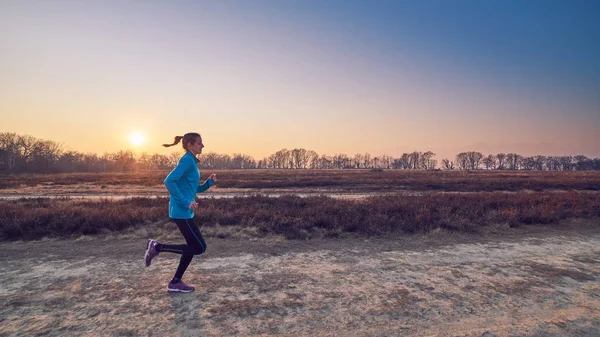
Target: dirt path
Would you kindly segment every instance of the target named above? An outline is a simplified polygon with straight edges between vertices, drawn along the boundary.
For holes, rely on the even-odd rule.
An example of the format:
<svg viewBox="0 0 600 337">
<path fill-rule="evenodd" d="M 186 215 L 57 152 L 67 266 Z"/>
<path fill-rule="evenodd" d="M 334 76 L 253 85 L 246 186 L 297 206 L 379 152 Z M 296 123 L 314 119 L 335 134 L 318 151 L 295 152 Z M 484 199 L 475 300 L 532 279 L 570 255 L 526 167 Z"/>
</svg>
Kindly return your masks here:
<svg viewBox="0 0 600 337">
<path fill-rule="evenodd" d="M 203 336 L 280 334 L 299 336 L 600 336 L 600 227 L 581 230 L 536 228 L 537 233 L 523 228 L 509 235 L 485 237 L 442 233 L 418 236 L 377 239 L 352 238 L 296 242 L 267 238 L 254 241 L 208 238 L 209 251 L 190 266 L 185 279 L 198 287 L 193 294 L 168 294 L 164 289 L 178 263 L 174 255 L 161 254 L 149 269 L 142 262 L 144 239 L 49 241 L 0 244 L 0 336 L 65 335 L 110 336 Z"/>
</svg>

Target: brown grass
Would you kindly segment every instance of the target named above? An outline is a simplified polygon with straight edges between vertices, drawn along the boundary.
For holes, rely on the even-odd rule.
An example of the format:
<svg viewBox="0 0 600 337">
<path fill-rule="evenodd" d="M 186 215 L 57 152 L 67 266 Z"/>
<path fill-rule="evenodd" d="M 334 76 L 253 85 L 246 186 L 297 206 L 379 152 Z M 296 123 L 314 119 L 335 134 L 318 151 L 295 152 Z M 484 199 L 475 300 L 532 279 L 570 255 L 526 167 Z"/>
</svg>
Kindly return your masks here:
<svg viewBox="0 0 600 337">
<path fill-rule="evenodd" d="M 473 232 L 490 225 L 503 224 L 514 227 L 523 224 L 551 224 L 567 218 L 587 218 L 600 217 L 600 193 L 571 192 L 555 193 L 551 192 L 525 193 L 482 192 L 467 194 L 426 193 L 419 197 L 407 196 L 401 194 L 366 198 L 361 200 L 336 199 L 323 196 L 302 198 L 297 196 L 267 197 L 258 195 L 225 199 L 202 199 L 195 220 L 203 226 L 240 226 L 261 235 L 277 234 L 292 239 L 307 239 L 312 237 L 335 236 L 345 232 L 353 232 L 368 235 L 380 235 L 388 233 L 407 233 L 426 232 L 440 228 L 455 231 Z M 0 201 L 0 237 L 5 240 L 27 240 L 48 237 L 68 237 L 106 233 L 141 227 L 153 223 L 168 223 L 167 212 L 168 198 L 135 198 L 119 200 L 107 200 L 49 199 L 39 198 Z"/>
<path fill-rule="evenodd" d="M 597 278 L 594 276 L 577 270 L 562 268 L 558 267 L 554 265 L 545 264 L 534 262 L 530 262 L 523 265 L 531 269 L 531 273 L 545 279 L 554 279 L 564 277 L 568 277 L 576 281 L 582 282 L 595 280 Z"/>
<path fill-rule="evenodd" d="M 219 179 L 218 186 L 222 188 L 318 188 L 369 191 L 388 191 L 409 190 L 432 191 L 457 191 L 474 192 L 478 191 L 561 190 L 587 190 L 596 191 L 600 190 L 600 171 L 570 171 L 566 172 L 522 171 L 452 171 L 388 170 L 376 171 L 370 170 L 224 170 L 216 172 Z M 161 186 L 168 171 L 153 171 L 134 173 L 83 173 L 42 175 L 32 174 L 0 175 L 0 189 L 16 188 L 31 186 L 55 186 L 93 184 L 98 186 L 133 185 L 148 187 Z M 203 178 L 214 171 L 202 170 Z"/>
</svg>

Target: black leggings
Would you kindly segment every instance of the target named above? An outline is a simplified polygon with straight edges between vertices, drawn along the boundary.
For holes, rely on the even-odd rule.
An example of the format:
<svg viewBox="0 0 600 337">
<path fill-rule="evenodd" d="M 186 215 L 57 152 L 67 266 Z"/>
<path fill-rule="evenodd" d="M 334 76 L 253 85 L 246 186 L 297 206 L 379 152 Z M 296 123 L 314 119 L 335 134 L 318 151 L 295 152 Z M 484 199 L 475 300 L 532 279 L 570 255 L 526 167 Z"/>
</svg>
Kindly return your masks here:
<svg viewBox="0 0 600 337">
<path fill-rule="evenodd" d="M 156 248 L 160 252 L 170 252 L 180 254 L 182 254 L 179 265 L 175 274 L 174 279 L 180 280 L 190 263 L 194 255 L 200 255 L 206 251 L 206 244 L 195 222 L 191 219 L 170 219 L 175 222 L 185 239 L 187 244 L 174 245 L 172 244 L 161 244 Z"/>
</svg>

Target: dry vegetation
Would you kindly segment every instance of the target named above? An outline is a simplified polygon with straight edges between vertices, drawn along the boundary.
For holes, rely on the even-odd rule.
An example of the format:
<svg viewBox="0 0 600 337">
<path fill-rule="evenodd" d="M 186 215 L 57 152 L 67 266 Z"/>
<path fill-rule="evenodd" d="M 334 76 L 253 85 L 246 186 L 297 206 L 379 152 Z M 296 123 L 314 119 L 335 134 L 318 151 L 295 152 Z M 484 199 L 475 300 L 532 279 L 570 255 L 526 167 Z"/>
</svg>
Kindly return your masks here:
<svg viewBox="0 0 600 337">
<path fill-rule="evenodd" d="M 541 171 L 434 171 L 412 170 L 225 170 L 216 172 L 219 178 L 218 188 L 241 188 L 262 189 L 285 188 L 358 190 L 363 191 L 399 191 L 408 190 L 431 191 L 451 191 L 474 192 L 482 191 L 559 190 L 581 190 L 596 191 L 600 190 L 600 171 Z M 117 185 L 133 185 L 143 188 L 161 185 L 168 171 L 153 171 L 136 173 L 83 173 L 42 175 L 36 174 L 0 175 L 0 195 L 2 190 L 35 186 L 95 185 L 102 187 Z M 204 176 L 213 171 L 201 170 Z"/>
<path fill-rule="evenodd" d="M 506 224 L 513 227 L 522 224 L 550 224 L 569 218 L 587 218 L 600 217 L 600 195 L 595 191 L 600 185 L 600 172 L 426 172 L 350 170 L 338 171 L 283 170 L 275 171 L 219 171 L 219 190 L 256 187 L 257 191 L 288 187 L 300 191 L 317 191 L 321 196 L 302 197 L 291 195 L 273 198 L 255 193 L 249 196 L 223 199 L 215 198 L 201 199 L 201 208 L 195 219 L 203 226 L 239 226 L 251 229 L 262 235 L 276 234 L 295 239 L 336 236 L 341 233 L 352 232 L 368 235 L 426 232 L 439 228 L 451 230 L 472 232 L 489 225 Z M 86 200 L 66 198 L 50 199 L 21 199 L 0 201 L 0 238 L 5 240 L 38 239 L 45 237 L 67 237 L 120 231 L 150 223 L 168 221 L 166 212 L 168 200 L 164 197 L 152 198 L 130 198 L 119 200 Z M 49 185 L 58 190 L 60 186 L 71 185 L 80 190 L 89 185 L 125 184 L 133 191 L 133 186 L 157 188 L 164 176 L 164 171 L 140 174 L 91 174 L 15 176 L 3 176 L 4 186 Z M 386 192 L 388 194 L 359 199 L 338 199 L 327 197 L 327 193 L 341 190 Z M 421 190 L 417 195 L 405 192 Z"/>
</svg>

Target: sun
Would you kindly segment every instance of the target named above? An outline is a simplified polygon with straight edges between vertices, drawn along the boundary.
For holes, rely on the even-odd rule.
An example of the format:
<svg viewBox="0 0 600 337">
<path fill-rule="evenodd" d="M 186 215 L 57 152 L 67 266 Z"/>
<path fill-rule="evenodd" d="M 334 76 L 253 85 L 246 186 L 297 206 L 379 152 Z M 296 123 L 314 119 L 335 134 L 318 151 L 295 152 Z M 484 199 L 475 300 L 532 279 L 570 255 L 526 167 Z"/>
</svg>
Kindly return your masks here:
<svg viewBox="0 0 600 337">
<path fill-rule="evenodd" d="M 140 146 L 145 144 L 146 140 L 146 138 L 143 133 L 136 131 L 130 133 L 129 138 L 130 143 L 134 146 Z"/>
</svg>

